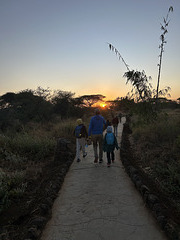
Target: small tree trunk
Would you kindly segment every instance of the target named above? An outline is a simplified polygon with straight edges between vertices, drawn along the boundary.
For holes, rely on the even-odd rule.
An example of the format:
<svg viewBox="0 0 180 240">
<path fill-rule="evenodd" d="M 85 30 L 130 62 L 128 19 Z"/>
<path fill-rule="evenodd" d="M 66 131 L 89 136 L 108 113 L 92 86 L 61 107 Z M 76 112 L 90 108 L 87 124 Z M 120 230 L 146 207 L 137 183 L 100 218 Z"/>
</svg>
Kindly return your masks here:
<svg viewBox="0 0 180 240">
<path fill-rule="evenodd" d="M 157 87 L 156 100 L 156 107 L 158 103 L 158 99 L 159 87 L 160 77 L 161 71 L 162 59 L 163 47 L 163 43 L 161 46 L 160 60 L 159 67 L 158 76 Z"/>
</svg>

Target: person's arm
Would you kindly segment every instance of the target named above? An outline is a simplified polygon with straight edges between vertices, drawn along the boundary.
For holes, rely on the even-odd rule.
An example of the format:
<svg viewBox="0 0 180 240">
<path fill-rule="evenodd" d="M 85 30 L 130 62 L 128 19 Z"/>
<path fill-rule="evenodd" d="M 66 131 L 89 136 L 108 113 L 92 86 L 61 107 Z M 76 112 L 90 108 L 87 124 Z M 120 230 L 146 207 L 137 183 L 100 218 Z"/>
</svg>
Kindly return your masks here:
<svg viewBox="0 0 180 240">
<path fill-rule="evenodd" d="M 85 138 L 89 137 L 88 136 L 88 132 L 87 134 L 86 126 L 83 127 Z"/>
<path fill-rule="evenodd" d="M 103 139 L 103 150 L 105 153 L 106 150 L 106 133 Z"/>
<path fill-rule="evenodd" d="M 103 119 L 103 129 L 104 131 L 107 127 L 106 120 L 105 121 L 104 117 L 102 117 Z"/>
<path fill-rule="evenodd" d="M 92 128 L 92 118 L 91 118 L 88 131 L 88 136 L 91 136 Z"/>
</svg>

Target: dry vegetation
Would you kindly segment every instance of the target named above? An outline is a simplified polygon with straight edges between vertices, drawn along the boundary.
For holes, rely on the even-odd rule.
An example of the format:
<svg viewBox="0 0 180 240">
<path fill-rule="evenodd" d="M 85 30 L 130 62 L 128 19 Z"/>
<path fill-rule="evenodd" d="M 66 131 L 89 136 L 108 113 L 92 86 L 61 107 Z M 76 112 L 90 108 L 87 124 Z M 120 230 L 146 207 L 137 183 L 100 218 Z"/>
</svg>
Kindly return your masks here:
<svg viewBox="0 0 180 240">
<path fill-rule="evenodd" d="M 140 167 L 148 177 L 154 181 L 163 195 L 164 199 L 168 199 L 168 203 L 174 208 L 174 212 L 178 219 L 180 224 L 180 220 L 178 216 L 180 216 L 180 109 L 176 109 L 174 110 L 165 110 L 161 112 L 158 116 L 157 120 L 152 123 L 141 125 L 139 125 L 136 117 L 133 117 L 131 124 L 133 130 L 132 139 L 132 145 L 135 156 L 136 165 Z"/>
</svg>

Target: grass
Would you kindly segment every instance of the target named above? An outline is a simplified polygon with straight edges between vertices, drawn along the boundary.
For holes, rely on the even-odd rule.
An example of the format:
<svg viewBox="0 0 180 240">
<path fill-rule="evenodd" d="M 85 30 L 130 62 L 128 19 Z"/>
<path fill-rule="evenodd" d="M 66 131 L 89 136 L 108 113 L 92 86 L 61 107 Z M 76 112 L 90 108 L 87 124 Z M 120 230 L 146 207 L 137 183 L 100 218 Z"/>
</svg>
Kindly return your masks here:
<svg viewBox="0 0 180 240">
<path fill-rule="evenodd" d="M 180 110 L 167 110 L 159 113 L 157 120 L 147 124 L 141 125 L 138 122 L 136 116 L 132 120 L 133 138 L 134 146 L 136 150 L 136 154 L 138 161 L 139 166 L 145 169 L 150 169 L 149 173 L 151 177 L 157 180 L 162 190 L 176 205 L 180 210 L 180 146 Z"/>
<path fill-rule="evenodd" d="M 42 123 L 38 123 L 30 122 L 25 126 L 21 126 L 21 132 L 16 132 L 13 127 L 12 132 L 9 127 L 9 131 L 5 134 L 0 134 L 0 162 L 1 166 L 0 171 L 0 212 L 10 206 L 14 199 L 20 199 L 24 194 L 26 192 L 28 181 L 34 180 L 36 181 L 43 173 L 43 166 L 54 157 L 54 153 L 56 142 L 58 138 L 65 138 L 69 140 L 73 143 L 75 143 L 75 138 L 73 134 L 76 124 L 76 119 L 70 119 L 62 120 L 61 118 L 57 118 L 50 122 Z M 91 116 L 88 114 L 82 119 L 88 131 L 88 125 L 90 121 Z"/>
<path fill-rule="evenodd" d="M 0 134 L 0 161 L 1 165 L 0 172 L 0 212 L 10 206 L 14 199 L 19 199 L 23 196 L 26 191 L 28 181 L 37 179 L 42 173 L 42 168 L 45 163 L 49 161 L 53 158 L 57 138 L 63 138 L 70 139 L 74 141 L 73 133 L 76 123 L 76 119 L 69 119 L 65 121 L 59 120 L 60 121 L 49 122 L 45 124 L 34 123 L 30 123 L 26 126 L 21 129 L 24 129 L 20 132 L 9 131 L 6 135 Z"/>
</svg>

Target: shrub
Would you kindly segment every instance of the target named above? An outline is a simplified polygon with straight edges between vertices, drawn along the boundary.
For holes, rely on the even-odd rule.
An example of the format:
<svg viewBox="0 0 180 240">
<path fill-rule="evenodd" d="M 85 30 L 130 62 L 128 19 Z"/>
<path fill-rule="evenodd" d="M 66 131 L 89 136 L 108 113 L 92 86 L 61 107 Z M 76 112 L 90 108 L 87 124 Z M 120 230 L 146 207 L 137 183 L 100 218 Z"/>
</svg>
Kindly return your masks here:
<svg viewBox="0 0 180 240">
<path fill-rule="evenodd" d="M 6 173 L 1 170 L 0 173 L 0 213 L 6 208 L 8 207 L 13 199 L 22 197 L 22 196 L 24 193 L 27 185 L 24 181 L 24 179 L 25 173 L 21 171 L 19 172 L 10 173 Z"/>
<path fill-rule="evenodd" d="M 139 124 L 138 120 L 134 117 L 132 120 L 133 136 L 136 153 L 138 159 L 138 163 L 142 168 L 150 167 L 151 170 L 149 174 L 150 174 L 152 178 L 157 180 L 161 188 L 166 195 L 170 197 L 177 207 L 180 206 L 180 148 L 180 113 L 172 112 L 168 114 L 165 112 L 158 115 L 156 121 L 142 125 Z"/>
<path fill-rule="evenodd" d="M 157 120 L 151 123 L 149 123 L 141 125 L 137 123 L 137 127 L 135 123 L 133 126 L 133 135 L 136 141 L 145 141 L 153 143 L 154 145 L 158 144 L 167 143 L 172 145 L 177 137 L 178 137 L 178 133 L 180 133 L 180 125 L 178 120 L 177 117 L 172 118 L 165 114 L 162 114 L 158 116 Z"/>
<path fill-rule="evenodd" d="M 24 160 L 26 159 L 39 161 L 44 159 L 45 157 L 49 156 L 54 153 L 53 152 L 55 147 L 55 141 L 52 139 L 45 137 L 43 138 L 33 137 L 27 134 L 17 134 L 16 136 L 12 137 L 0 137 L 0 142 L 3 144 L 1 145 L 4 150 L 5 158 L 9 157 L 11 159 L 19 158 L 20 155 Z"/>
</svg>

